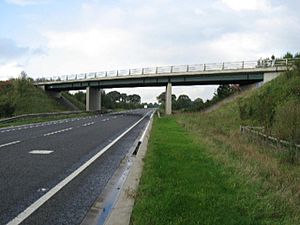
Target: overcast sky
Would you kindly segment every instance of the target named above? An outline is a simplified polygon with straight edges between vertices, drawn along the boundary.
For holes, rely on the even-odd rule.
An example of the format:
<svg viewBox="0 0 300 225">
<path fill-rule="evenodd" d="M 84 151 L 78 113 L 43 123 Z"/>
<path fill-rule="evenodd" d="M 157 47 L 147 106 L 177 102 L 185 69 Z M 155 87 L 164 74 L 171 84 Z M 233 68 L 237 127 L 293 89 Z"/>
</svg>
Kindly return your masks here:
<svg viewBox="0 0 300 225">
<path fill-rule="evenodd" d="M 0 0 L 0 81 L 16 76 L 23 70 L 33 77 L 107 70 L 166 65 L 173 65 L 230 61 L 255 60 L 261 57 L 281 56 L 288 51 L 294 53 L 300 50 L 300 16 L 299 12 L 300 0 L 146 0 L 7 0 Z M 176 87 L 172 90 L 176 95 L 187 94 L 193 99 L 199 97 L 206 99 L 211 97 L 216 87 L 212 86 L 194 86 L 192 87 Z M 154 101 L 164 88 L 146 88 L 120 89 L 121 92 L 141 94 L 142 101 Z"/>
</svg>

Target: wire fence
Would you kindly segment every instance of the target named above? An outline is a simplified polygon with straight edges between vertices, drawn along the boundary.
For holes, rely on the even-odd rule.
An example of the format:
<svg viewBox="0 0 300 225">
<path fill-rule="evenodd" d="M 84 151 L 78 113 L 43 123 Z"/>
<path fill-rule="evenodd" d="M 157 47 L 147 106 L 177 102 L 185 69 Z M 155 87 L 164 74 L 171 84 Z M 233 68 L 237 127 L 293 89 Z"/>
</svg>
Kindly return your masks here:
<svg viewBox="0 0 300 225">
<path fill-rule="evenodd" d="M 243 134 L 245 134 L 256 137 L 267 142 L 272 145 L 278 147 L 285 147 L 283 148 L 292 147 L 290 146 L 297 148 L 295 149 L 300 150 L 300 144 L 294 144 L 290 142 L 285 140 L 280 140 L 282 139 L 273 136 L 267 135 L 265 132 L 264 127 L 258 127 L 244 126 L 240 126 L 240 132 Z"/>
</svg>

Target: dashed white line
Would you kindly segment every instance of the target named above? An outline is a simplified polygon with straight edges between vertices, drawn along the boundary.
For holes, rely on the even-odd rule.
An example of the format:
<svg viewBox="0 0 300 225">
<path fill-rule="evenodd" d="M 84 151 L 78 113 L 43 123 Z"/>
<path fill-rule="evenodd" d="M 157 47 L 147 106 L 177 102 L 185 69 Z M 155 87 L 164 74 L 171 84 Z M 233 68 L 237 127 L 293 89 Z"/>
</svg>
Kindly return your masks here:
<svg viewBox="0 0 300 225">
<path fill-rule="evenodd" d="M 50 150 L 33 150 L 28 153 L 32 154 L 50 154 L 54 151 Z"/>
<path fill-rule="evenodd" d="M 15 141 L 11 142 L 0 145 L 0 148 L 11 145 L 16 144 L 22 142 L 20 141 Z"/>
<path fill-rule="evenodd" d="M 65 132 L 73 129 L 73 127 L 69 127 L 71 128 L 68 128 L 56 131 L 44 134 L 43 136 L 48 136 L 63 132 Z"/>
<path fill-rule="evenodd" d="M 96 122 L 89 122 L 91 123 L 86 123 L 81 126 L 89 126 L 94 124 Z"/>
</svg>

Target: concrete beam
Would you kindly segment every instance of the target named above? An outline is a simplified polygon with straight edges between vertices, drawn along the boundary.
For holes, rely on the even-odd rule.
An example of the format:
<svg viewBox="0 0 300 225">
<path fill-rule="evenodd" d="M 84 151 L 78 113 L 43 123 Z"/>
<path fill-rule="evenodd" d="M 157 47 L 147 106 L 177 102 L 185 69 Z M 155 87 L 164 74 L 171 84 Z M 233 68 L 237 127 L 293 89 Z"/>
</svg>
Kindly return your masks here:
<svg viewBox="0 0 300 225">
<path fill-rule="evenodd" d="M 170 83 L 168 83 L 166 87 L 165 105 L 165 114 L 167 115 L 171 115 L 172 113 L 172 84 Z"/>
<path fill-rule="evenodd" d="M 86 89 L 86 111 L 100 111 L 101 109 L 101 92 L 98 88 L 88 87 Z"/>
</svg>

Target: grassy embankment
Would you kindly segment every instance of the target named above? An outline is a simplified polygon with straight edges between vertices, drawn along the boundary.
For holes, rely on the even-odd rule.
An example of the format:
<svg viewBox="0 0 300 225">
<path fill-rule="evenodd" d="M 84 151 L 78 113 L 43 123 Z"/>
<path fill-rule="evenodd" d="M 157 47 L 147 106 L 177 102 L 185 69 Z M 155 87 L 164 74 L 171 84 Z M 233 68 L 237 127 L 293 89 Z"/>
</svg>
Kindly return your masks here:
<svg viewBox="0 0 300 225">
<path fill-rule="evenodd" d="M 66 109 L 58 103 L 54 99 L 50 97 L 42 90 L 34 86 L 30 80 L 25 78 L 21 79 L 17 79 L 1 82 L 0 85 L 0 117 L 7 117 L 15 115 L 50 112 L 64 111 Z"/>
<path fill-rule="evenodd" d="M 299 160 L 292 163 L 286 159 L 287 151 L 280 151 L 258 141 L 241 136 L 239 129 L 240 124 L 268 125 L 267 130 L 276 134 L 278 124 L 282 124 L 282 107 L 286 102 L 293 101 L 293 107 L 297 109 L 300 105 L 297 98 L 297 91 L 300 87 L 299 82 L 300 78 L 295 71 L 281 76 L 257 91 L 252 91 L 242 98 L 227 104 L 223 107 L 211 113 L 188 113 L 155 120 L 149 144 L 149 148 L 132 218 L 131 224 L 165 224 L 296 224 L 300 224 L 300 171 Z M 266 105 L 267 109 L 264 116 L 269 122 L 256 116 L 249 117 L 257 110 L 263 110 L 263 105 L 258 101 L 263 98 L 268 99 L 271 103 Z M 284 116 L 288 120 L 291 115 L 297 125 L 299 118 L 293 114 L 298 110 L 290 110 Z M 251 113 L 246 116 L 244 109 L 250 109 Z M 289 134 L 298 133 L 291 128 Z M 248 99 L 251 103 L 244 106 Z"/>
<path fill-rule="evenodd" d="M 74 96 L 67 92 L 63 92 L 61 93 L 63 97 L 64 97 L 68 100 L 80 110 L 83 110 L 81 111 L 85 110 L 85 104 L 77 100 Z"/>
<path fill-rule="evenodd" d="M 0 81 L 0 118 L 2 118 L 25 114 L 38 113 L 58 112 L 63 111 L 68 111 L 68 109 L 53 98 L 47 95 L 44 91 L 39 88 L 35 87 L 30 79 L 24 78 L 20 78 L 7 81 Z M 24 124 L 40 122 L 53 120 L 74 117 L 83 116 L 88 114 L 83 113 L 81 114 L 53 116 L 37 118 L 33 118 L 19 119 L 15 121 L 0 124 L 0 127 L 4 127 Z M 72 95 L 68 98 L 69 101 L 78 103 L 79 107 L 82 108 L 82 107 Z"/>
</svg>

